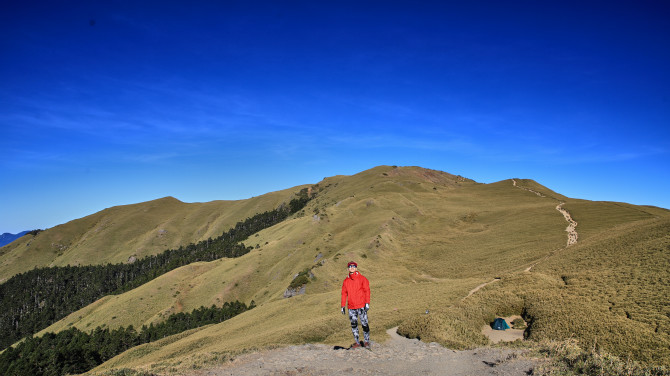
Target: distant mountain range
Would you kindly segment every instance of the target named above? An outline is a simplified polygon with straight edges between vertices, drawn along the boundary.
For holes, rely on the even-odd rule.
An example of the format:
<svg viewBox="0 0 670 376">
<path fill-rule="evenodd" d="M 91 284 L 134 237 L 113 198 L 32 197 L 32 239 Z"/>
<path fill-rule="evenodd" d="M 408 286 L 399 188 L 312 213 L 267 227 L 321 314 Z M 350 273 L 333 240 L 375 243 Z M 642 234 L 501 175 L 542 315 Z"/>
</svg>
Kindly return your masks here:
<svg viewBox="0 0 670 376">
<path fill-rule="evenodd" d="M 8 244 L 21 237 L 30 232 L 31 231 L 23 231 L 17 234 L 5 233 L 3 233 L 0 237 L 0 247 L 4 246 Z"/>
</svg>

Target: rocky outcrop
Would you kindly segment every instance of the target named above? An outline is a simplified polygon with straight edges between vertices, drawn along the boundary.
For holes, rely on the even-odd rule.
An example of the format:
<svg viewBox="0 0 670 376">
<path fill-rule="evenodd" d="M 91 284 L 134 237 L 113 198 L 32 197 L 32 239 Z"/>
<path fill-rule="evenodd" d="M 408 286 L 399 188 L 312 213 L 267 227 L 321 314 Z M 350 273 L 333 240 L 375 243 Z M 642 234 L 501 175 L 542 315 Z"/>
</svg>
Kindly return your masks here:
<svg viewBox="0 0 670 376">
<path fill-rule="evenodd" d="M 284 298 L 288 298 L 299 295 L 305 294 L 306 286 L 307 285 L 303 285 L 301 286 L 296 288 L 292 288 L 290 287 L 286 289 L 283 295 Z"/>
</svg>

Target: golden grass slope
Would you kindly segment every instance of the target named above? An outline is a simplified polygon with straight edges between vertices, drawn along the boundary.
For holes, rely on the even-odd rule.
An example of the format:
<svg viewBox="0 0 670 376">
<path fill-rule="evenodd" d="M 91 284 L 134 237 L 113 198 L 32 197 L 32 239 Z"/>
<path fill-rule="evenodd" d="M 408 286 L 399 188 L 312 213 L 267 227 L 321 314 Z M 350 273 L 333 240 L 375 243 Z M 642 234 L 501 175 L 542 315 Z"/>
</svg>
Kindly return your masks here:
<svg viewBox="0 0 670 376">
<path fill-rule="evenodd" d="M 296 187 L 244 200 L 228 201 L 215 201 L 203 203 L 184 203 L 172 197 L 167 197 L 143 203 L 112 207 L 99 212 L 46 230 L 35 236 L 27 235 L 0 249 L 0 282 L 18 273 L 32 269 L 33 267 L 99 264 L 128 262 L 131 257 L 140 258 L 162 252 L 168 249 L 216 237 L 234 226 L 236 222 L 259 213 L 274 209 L 283 202 L 288 202 L 292 194 L 304 187 Z"/>
<path fill-rule="evenodd" d="M 668 211 L 622 204 L 590 202 L 563 197 L 531 181 L 515 181 L 545 194 L 541 196 L 513 185 L 512 179 L 487 185 L 445 173 L 419 168 L 381 166 L 355 175 L 326 178 L 313 188 L 319 194 L 301 214 L 257 234 L 244 243 L 259 247 L 243 257 L 184 266 L 123 295 L 105 298 L 65 318 L 45 331 L 55 331 L 72 326 L 89 331 L 99 325 L 111 327 L 133 325 L 137 327 L 164 319 L 168 314 L 238 299 L 248 304 L 253 299 L 258 307 L 222 324 L 205 327 L 132 349 L 100 366 L 94 373 L 124 366 L 166 372 L 206 364 L 249 349 L 313 342 L 345 345 L 351 342 L 348 320 L 339 313 L 339 293 L 347 261 L 356 260 L 362 273 L 371 280 L 372 298 L 370 316 L 373 341 L 385 341 L 385 330 L 399 324 L 404 334 L 461 348 L 487 344 L 480 328 L 496 315 L 523 314 L 532 319 L 532 338 L 563 338 L 565 332 L 557 328 L 565 323 L 551 315 L 569 308 L 574 312 L 584 309 L 583 325 L 571 325 L 569 331 L 591 343 L 584 328 L 592 327 L 596 337 L 622 334 L 620 329 L 608 332 L 609 325 L 628 319 L 623 328 L 635 331 L 637 354 L 650 345 L 665 345 L 668 336 L 663 304 L 647 303 L 666 293 L 668 275 L 657 267 L 647 279 L 644 265 L 667 265 Z M 585 234 L 576 245 L 566 248 L 566 221 L 555 205 L 562 200 Z M 316 278 L 306 285 L 306 294 L 287 299 L 282 296 L 295 274 L 309 267 Z M 639 268 L 634 283 L 616 284 L 604 276 L 622 274 L 642 259 L 646 260 Z M 603 249 L 609 241 L 619 253 L 631 252 L 629 258 L 603 257 Z M 464 299 L 470 290 L 497 277 L 501 280 Z M 669 362 L 662 351 L 644 360 Z M 630 298 L 613 300 L 618 288 L 631 294 Z M 585 287 L 578 289 L 568 282 L 573 274 Z M 604 275 L 591 273 L 591 266 L 598 264 Z M 647 340 L 651 328 L 659 339 Z M 659 249 L 641 257 L 651 246 Z M 581 295 L 590 290 L 594 299 Z"/>
<path fill-rule="evenodd" d="M 534 341 L 577 339 L 584 350 L 595 348 L 625 358 L 629 358 L 655 365 L 670 366 L 670 309 L 667 303 L 670 292 L 670 217 L 664 215 L 613 226 L 574 245 L 557 251 L 537 263 L 530 272 L 510 273 L 504 276 L 500 282 L 486 287 L 482 291 L 458 304 L 440 311 L 430 317 L 415 317 L 401 324 L 400 332 L 411 337 L 419 337 L 428 341 L 437 341 L 456 348 L 465 348 L 477 344 L 485 344 L 486 340 L 479 335 L 481 327 L 498 316 L 521 314 L 531 323 L 526 335 Z M 628 211 L 612 211 L 612 204 L 596 203 L 594 211 L 606 209 L 613 216 L 607 220 L 615 223 L 631 215 Z"/>
<path fill-rule="evenodd" d="M 528 308 L 529 314 L 537 317 L 531 339 L 549 338 L 563 339 L 578 333 L 582 343 L 589 347 L 598 345 L 615 354 L 625 356 L 631 354 L 633 358 L 656 363 L 670 363 L 670 307 L 668 300 L 670 293 L 670 220 L 666 217 L 621 225 L 566 250 L 535 267 L 534 272 L 549 275 L 564 282 L 559 293 L 554 292 L 548 297 L 546 291 L 537 293 L 538 302 L 533 302 Z M 555 298 L 558 294 L 562 299 L 561 306 L 542 304 L 541 299 Z M 563 320 L 567 325 L 551 325 L 551 320 Z"/>
</svg>

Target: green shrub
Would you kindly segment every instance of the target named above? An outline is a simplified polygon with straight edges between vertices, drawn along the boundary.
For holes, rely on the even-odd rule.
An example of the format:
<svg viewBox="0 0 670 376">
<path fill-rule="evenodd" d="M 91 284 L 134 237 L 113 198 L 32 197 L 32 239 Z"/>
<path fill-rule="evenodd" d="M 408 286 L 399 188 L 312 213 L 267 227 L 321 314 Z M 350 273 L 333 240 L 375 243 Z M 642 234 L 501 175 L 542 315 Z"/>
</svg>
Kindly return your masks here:
<svg viewBox="0 0 670 376">
<path fill-rule="evenodd" d="M 521 318 L 516 318 L 516 319 L 512 321 L 512 328 L 515 329 L 524 329 L 526 328 L 526 324 L 524 320 Z"/>
<path fill-rule="evenodd" d="M 307 268 L 302 271 L 298 273 L 298 274 L 291 282 L 288 288 L 295 289 L 304 285 L 310 282 L 310 270 L 311 269 Z"/>
</svg>

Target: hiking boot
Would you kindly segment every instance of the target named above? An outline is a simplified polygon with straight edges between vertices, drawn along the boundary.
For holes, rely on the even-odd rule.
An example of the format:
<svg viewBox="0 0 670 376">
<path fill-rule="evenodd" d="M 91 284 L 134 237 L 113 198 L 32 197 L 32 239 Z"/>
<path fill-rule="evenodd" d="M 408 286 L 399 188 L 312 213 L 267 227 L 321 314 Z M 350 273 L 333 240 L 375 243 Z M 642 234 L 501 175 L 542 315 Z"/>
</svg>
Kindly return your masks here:
<svg viewBox="0 0 670 376">
<path fill-rule="evenodd" d="M 364 346 L 366 349 L 370 349 L 370 344 L 369 342 L 365 342 L 364 345 Z"/>
<path fill-rule="evenodd" d="M 349 348 L 354 349 L 359 348 L 361 347 L 360 343 L 356 342 Z"/>
</svg>

